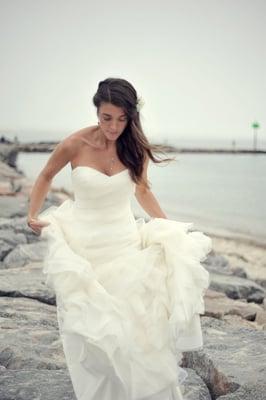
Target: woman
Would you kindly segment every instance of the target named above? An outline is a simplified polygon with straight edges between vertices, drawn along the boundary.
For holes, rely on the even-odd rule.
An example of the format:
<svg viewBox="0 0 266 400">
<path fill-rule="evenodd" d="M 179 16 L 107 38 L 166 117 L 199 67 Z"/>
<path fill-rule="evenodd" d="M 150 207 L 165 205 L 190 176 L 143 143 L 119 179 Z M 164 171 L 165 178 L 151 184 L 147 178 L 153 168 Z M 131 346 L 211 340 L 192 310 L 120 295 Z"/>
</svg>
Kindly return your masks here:
<svg viewBox="0 0 266 400">
<path fill-rule="evenodd" d="M 183 399 L 179 387 L 187 376 L 186 371 L 179 366 L 183 351 L 198 349 L 203 345 L 199 314 L 204 312 L 203 296 L 209 284 L 209 273 L 200 263 L 211 250 L 211 239 L 201 232 L 189 231 L 193 224 L 180 222 L 168 219 L 149 187 L 147 173 L 148 161 L 161 162 L 153 154 L 158 148 L 149 144 L 142 130 L 139 115 L 139 103 L 136 91 L 127 80 L 115 78 L 109 78 L 99 83 L 97 92 L 93 98 L 99 120 L 98 126 L 90 126 L 72 134 L 58 144 L 37 179 L 32 189 L 27 223 L 36 233 L 47 240 L 48 248 L 43 270 L 46 275 L 46 284 L 52 287 L 56 294 L 58 323 L 71 380 L 78 400 L 164 400 Z M 71 163 L 74 198 L 64 201 L 59 207 L 53 206 L 38 214 L 55 175 L 68 163 Z M 141 219 L 135 220 L 130 204 L 133 194 L 151 219 L 148 223 Z"/>
</svg>

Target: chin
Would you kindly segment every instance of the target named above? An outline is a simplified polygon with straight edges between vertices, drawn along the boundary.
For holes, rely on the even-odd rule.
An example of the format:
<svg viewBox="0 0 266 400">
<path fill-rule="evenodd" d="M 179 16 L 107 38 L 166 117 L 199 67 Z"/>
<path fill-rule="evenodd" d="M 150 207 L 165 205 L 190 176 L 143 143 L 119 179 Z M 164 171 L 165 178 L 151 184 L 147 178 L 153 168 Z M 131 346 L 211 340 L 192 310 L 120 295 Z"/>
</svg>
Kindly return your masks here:
<svg viewBox="0 0 266 400">
<path fill-rule="evenodd" d="M 115 140 L 121 135 L 119 134 L 110 134 L 110 133 L 106 135 L 109 140 Z"/>
</svg>

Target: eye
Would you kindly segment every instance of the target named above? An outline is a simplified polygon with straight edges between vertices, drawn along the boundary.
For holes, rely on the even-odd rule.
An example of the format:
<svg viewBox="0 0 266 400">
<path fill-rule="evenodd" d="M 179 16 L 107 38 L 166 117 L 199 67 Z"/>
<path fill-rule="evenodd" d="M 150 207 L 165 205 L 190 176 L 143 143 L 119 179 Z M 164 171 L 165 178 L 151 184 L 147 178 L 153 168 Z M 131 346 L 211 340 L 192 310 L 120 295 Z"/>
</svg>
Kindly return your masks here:
<svg viewBox="0 0 266 400">
<path fill-rule="evenodd" d="M 126 122 L 127 120 L 127 118 L 123 118 L 125 119 L 120 119 L 119 122 Z M 104 117 L 104 119 L 103 117 L 104 121 L 109 121 L 112 119 L 110 118 L 106 117 L 108 118 Z"/>
</svg>

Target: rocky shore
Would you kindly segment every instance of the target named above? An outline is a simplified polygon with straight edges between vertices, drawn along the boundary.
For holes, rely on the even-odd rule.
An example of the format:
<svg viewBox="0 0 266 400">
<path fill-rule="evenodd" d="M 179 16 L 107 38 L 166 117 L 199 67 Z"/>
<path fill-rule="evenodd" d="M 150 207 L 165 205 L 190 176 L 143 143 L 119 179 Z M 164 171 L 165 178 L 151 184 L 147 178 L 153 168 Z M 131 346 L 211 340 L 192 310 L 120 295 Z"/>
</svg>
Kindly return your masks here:
<svg viewBox="0 0 266 400">
<path fill-rule="evenodd" d="M 0 160 L 0 319 L 0 400 L 31 400 L 35 399 L 50 400 L 75 400 L 74 394 L 65 361 L 57 323 L 55 293 L 46 287 L 42 267 L 42 262 L 46 249 L 46 244 L 27 227 L 26 218 L 31 187 L 26 177 L 7 162 L 8 154 Z M 184 352 L 181 366 L 189 373 L 182 389 L 185 400 L 211 399 L 230 400 L 266 400 L 266 354 L 266 259 L 265 248 L 232 239 L 213 237 L 213 250 L 203 263 L 210 273 L 211 283 L 205 295 L 205 314 L 201 316 L 204 342 L 203 350 Z M 43 209 L 53 204 L 58 205 L 67 198 L 68 194 L 52 188 L 47 197 Z"/>
</svg>

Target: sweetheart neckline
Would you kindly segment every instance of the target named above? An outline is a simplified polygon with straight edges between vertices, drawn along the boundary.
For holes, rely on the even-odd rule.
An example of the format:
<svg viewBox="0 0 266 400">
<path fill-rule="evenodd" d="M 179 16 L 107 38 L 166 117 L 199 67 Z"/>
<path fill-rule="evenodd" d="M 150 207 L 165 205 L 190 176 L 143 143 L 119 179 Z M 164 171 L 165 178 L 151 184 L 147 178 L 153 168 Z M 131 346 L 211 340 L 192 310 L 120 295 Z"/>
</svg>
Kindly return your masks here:
<svg viewBox="0 0 266 400">
<path fill-rule="evenodd" d="M 120 174 L 126 171 L 128 171 L 128 168 L 126 168 L 117 173 L 112 175 L 108 175 L 92 167 L 88 166 L 77 166 L 71 170 L 71 174 L 72 172 L 73 174 L 76 169 L 85 168 L 90 169 L 97 172 L 102 175 L 108 178 L 111 178 Z"/>
</svg>

